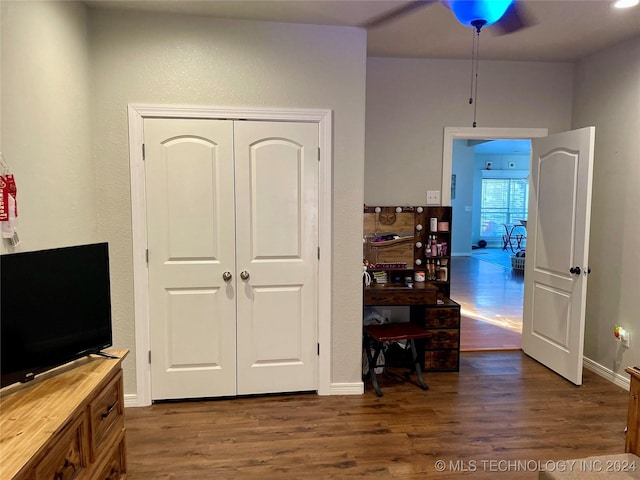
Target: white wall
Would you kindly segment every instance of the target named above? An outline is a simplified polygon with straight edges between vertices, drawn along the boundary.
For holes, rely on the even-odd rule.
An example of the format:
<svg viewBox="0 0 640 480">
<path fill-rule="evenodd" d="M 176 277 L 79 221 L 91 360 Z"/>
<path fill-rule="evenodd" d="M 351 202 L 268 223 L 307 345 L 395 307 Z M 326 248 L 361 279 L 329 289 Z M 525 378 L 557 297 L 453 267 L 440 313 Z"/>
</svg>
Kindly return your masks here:
<svg viewBox="0 0 640 480">
<path fill-rule="evenodd" d="M 640 96 L 640 36 L 583 59 L 577 63 L 572 127 L 577 128 L 594 125 L 596 129 L 590 247 L 590 266 L 592 270 L 588 282 L 585 346 L 584 356 L 628 379 L 624 367 L 640 364 L 640 232 Z M 621 349 L 613 339 L 613 328 L 617 323 L 631 332 L 631 349 Z"/>
<path fill-rule="evenodd" d="M 18 190 L 19 235 L 22 242 L 15 249 L 3 241 L 3 251 L 25 251 L 99 241 L 96 214 L 95 170 L 91 152 L 90 92 L 88 39 L 85 8 L 81 4 L 69 2 L 31 2 L 1 1 L 1 49 L 2 80 L 1 89 L 1 140 L 0 149 L 15 173 Z"/>
<path fill-rule="evenodd" d="M 96 10 L 90 13 L 91 48 L 93 72 L 93 111 L 99 223 L 100 234 L 106 237 L 114 248 L 113 267 L 115 281 L 112 287 L 115 339 L 118 346 L 133 351 L 125 364 L 125 392 L 135 392 L 135 356 L 132 251 L 127 118 L 128 102 L 222 106 L 319 108 L 333 109 L 334 257 L 333 262 L 332 383 L 356 383 L 361 381 L 361 321 L 362 311 L 361 278 L 361 217 L 363 198 L 366 37 L 364 30 L 352 28 L 216 20 L 203 17 Z"/>
<path fill-rule="evenodd" d="M 443 127 L 472 127 L 473 106 L 468 105 L 470 60 L 454 60 L 369 58 L 367 64 L 365 203 L 372 205 L 420 205 L 426 203 L 426 190 L 441 190 Z M 478 98 L 478 127 L 548 128 L 550 133 L 567 130 L 570 126 L 573 90 L 573 64 L 563 63 L 481 61 Z"/>
</svg>

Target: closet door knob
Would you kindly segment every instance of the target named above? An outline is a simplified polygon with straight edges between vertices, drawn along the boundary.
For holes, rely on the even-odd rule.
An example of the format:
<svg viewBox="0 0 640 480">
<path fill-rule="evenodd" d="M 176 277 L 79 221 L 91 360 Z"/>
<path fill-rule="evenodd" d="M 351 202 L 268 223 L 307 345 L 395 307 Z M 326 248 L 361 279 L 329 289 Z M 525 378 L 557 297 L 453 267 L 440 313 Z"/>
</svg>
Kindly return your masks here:
<svg viewBox="0 0 640 480">
<path fill-rule="evenodd" d="M 242 271 L 240 274 L 240 276 L 242 280 L 246 280 L 249 279 L 250 275 L 249 272 L 245 271 Z"/>
<path fill-rule="evenodd" d="M 222 276 L 224 281 L 227 282 L 231 280 L 232 278 L 232 274 L 230 272 L 226 271 L 227 272 L 224 272 Z"/>
</svg>

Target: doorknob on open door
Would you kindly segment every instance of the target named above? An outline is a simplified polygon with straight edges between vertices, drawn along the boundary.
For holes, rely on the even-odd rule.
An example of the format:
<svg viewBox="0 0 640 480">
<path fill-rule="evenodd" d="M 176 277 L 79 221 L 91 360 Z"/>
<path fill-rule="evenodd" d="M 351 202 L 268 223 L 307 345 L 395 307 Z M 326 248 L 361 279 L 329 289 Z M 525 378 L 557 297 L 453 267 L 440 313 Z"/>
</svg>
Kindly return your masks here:
<svg viewBox="0 0 640 480">
<path fill-rule="evenodd" d="M 579 275 L 581 272 L 581 270 L 579 266 L 575 266 L 577 267 L 573 267 L 569 270 L 571 274 L 575 275 Z"/>
<path fill-rule="evenodd" d="M 224 272 L 222 276 L 224 281 L 227 282 L 231 280 L 232 276 L 233 275 L 229 272 L 227 271 L 225 272 Z"/>
<path fill-rule="evenodd" d="M 246 280 L 250 278 L 249 272 L 245 271 L 242 271 L 240 274 L 240 276 L 242 280 Z"/>
</svg>

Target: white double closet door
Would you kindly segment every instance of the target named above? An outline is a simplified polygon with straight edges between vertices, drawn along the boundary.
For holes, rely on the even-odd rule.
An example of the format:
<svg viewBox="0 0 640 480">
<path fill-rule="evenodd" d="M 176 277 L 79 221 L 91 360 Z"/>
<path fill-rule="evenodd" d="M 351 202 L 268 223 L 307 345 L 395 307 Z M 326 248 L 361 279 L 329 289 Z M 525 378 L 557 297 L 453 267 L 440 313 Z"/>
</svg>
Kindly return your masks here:
<svg viewBox="0 0 640 480">
<path fill-rule="evenodd" d="M 318 127 L 317 123 L 152 118 L 144 120 L 146 211 L 149 258 L 149 302 L 152 398 L 156 400 L 311 390 L 317 390 L 318 206 Z"/>
</svg>

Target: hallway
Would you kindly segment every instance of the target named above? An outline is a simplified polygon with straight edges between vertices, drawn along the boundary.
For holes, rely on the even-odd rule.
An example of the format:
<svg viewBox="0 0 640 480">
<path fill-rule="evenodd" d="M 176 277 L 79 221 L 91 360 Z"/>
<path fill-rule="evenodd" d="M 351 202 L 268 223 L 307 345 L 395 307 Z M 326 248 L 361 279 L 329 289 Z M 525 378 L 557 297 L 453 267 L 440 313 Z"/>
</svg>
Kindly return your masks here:
<svg viewBox="0 0 640 480">
<path fill-rule="evenodd" d="M 524 277 L 522 272 L 515 271 L 511 268 L 509 252 L 505 252 L 500 249 L 482 249 L 474 251 L 470 257 L 452 257 L 451 262 L 452 283 L 451 288 L 451 298 L 461 305 L 462 320 L 461 325 L 461 350 L 465 351 L 519 348 L 522 323 Z"/>
</svg>

